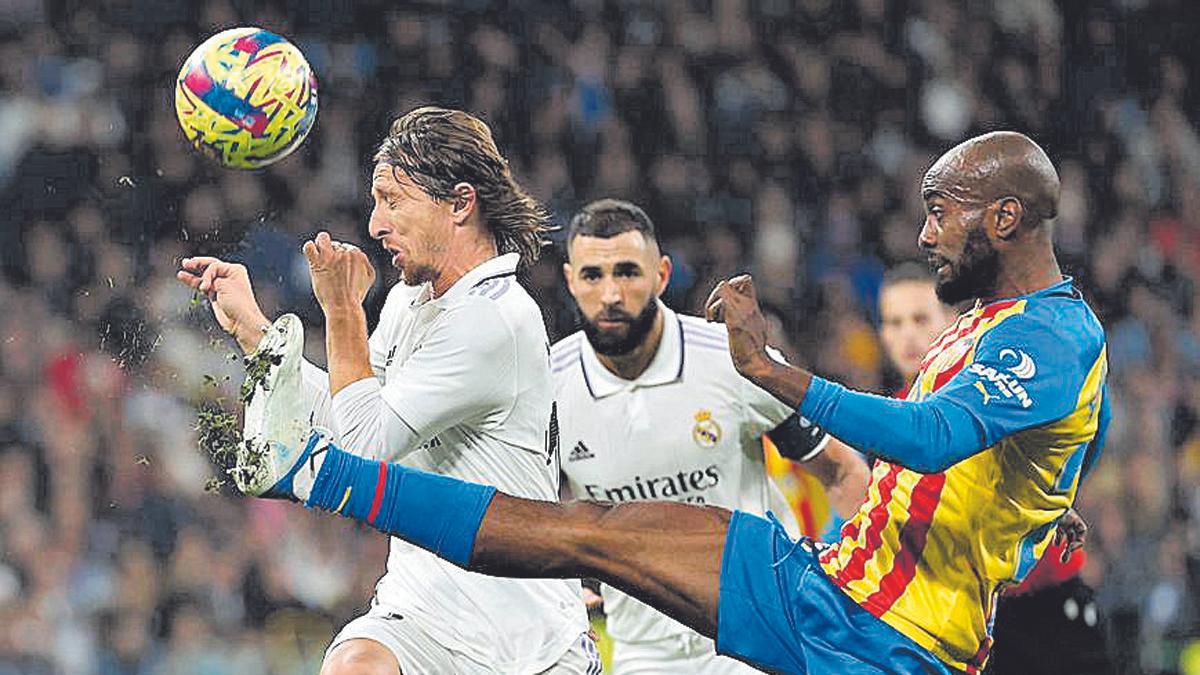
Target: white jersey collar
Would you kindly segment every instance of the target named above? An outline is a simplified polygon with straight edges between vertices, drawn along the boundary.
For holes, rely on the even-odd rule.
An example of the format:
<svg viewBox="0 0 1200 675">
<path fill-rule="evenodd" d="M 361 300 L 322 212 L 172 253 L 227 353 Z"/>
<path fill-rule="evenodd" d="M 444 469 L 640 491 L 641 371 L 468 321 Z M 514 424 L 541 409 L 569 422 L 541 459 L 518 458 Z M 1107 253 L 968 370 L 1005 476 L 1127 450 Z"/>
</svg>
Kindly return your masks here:
<svg viewBox="0 0 1200 675">
<path fill-rule="evenodd" d="M 645 371 L 634 380 L 626 380 L 610 372 L 599 360 L 592 346 L 585 336 L 581 352 L 581 360 L 585 383 L 593 398 L 598 399 L 607 397 L 622 391 L 674 383 L 682 378 L 684 357 L 680 320 L 677 315 L 660 301 L 656 300 L 663 318 L 663 332 L 656 354 Z"/>
<path fill-rule="evenodd" d="M 505 253 L 489 259 L 478 265 L 467 272 L 439 297 L 431 299 L 431 284 L 426 283 L 412 301 L 413 306 L 421 305 L 432 301 L 436 306 L 445 307 L 481 283 L 490 279 L 511 276 L 515 276 L 520 258 L 518 253 Z"/>
</svg>

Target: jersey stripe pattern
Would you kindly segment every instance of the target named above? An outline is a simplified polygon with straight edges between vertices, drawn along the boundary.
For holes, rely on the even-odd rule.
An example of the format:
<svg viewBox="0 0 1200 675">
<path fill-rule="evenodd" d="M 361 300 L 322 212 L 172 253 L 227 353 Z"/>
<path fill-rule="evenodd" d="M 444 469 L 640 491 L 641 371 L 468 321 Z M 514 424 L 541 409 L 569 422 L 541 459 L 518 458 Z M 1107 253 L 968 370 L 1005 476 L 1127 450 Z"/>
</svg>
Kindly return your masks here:
<svg viewBox="0 0 1200 675">
<path fill-rule="evenodd" d="M 979 419 L 987 448 L 939 473 L 922 474 L 885 460 L 875 464 L 866 502 L 842 528 L 840 540 L 820 553 L 819 561 L 827 576 L 858 604 L 953 667 L 971 674 L 982 670 L 991 644 L 990 627 L 997 595 L 1005 586 L 1021 582 L 1048 545 L 1058 520 L 1075 499 L 1083 456 L 1108 419 L 1100 412 L 1107 366 L 1104 336 L 1098 321 L 1068 280 L 1032 295 L 976 306 L 959 317 L 931 346 L 907 398 L 913 402 L 940 395 L 959 397 Z M 968 427 L 954 433 L 981 433 Z"/>
</svg>

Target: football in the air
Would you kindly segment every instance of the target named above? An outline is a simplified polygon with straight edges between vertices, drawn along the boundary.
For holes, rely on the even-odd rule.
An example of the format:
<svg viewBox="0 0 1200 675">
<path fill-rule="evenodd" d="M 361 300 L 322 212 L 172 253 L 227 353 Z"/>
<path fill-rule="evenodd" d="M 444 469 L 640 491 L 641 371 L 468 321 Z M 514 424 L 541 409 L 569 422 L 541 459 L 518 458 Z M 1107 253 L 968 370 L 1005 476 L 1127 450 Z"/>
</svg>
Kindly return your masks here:
<svg viewBox="0 0 1200 675">
<path fill-rule="evenodd" d="M 184 63 L 177 77 L 175 100 L 177 119 L 188 141 L 196 148 L 229 168 L 250 169 L 263 167 L 284 158 L 300 145 L 313 127 L 318 107 L 316 78 L 301 51 L 283 37 L 258 27 L 238 27 L 217 33 L 198 46 Z"/>
</svg>

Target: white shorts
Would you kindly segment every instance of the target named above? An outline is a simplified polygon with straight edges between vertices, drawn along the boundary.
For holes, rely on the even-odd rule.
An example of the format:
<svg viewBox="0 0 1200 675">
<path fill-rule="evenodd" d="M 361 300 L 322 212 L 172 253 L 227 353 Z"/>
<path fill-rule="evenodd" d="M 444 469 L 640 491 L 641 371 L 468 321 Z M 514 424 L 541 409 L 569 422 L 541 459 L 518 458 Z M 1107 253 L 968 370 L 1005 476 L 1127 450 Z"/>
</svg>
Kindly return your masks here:
<svg viewBox="0 0 1200 675">
<path fill-rule="evenodd" d="M 459 652 L 446 648 L 431 638 L 421 627 L 418 622 L 375 606 L 366 614 L 350 621 L 333 639 L 325 654 L 325 659 L 341 643 L 354 639 L 369 639 L 379 643 L 391 651 L 400 665 L 403 675 L 441 675 L 451 673 L 463 675 L 494 675 L 500 672 L 488 665 L 480 663 Z M 550 667 L 536 675 L 601 675 L 602 669 L 600 655 L 592 638 L 585 633 Z"/>
<path fill-rule="evenodd" d="M 714 642 L 696 633 L 687 633 L 649 642 L 633 642 L 613 641 L 612 675 L 658 675 L 666 673 L 686 673 L 690 675 L 742 675 L 762 672 L 733 658 L 717 655 Z"/>
</svg>

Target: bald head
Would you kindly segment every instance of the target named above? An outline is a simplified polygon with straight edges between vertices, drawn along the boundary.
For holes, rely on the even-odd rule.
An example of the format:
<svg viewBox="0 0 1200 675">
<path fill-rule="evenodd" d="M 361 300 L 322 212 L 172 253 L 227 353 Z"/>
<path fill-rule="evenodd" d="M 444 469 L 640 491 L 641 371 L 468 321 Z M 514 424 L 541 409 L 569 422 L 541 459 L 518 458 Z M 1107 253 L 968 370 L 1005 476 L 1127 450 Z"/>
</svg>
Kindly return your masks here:
<svg viewBox="0 0 1200 675">
<path fill-rule="evenodd" d="M 1020 133 L 1002 131 L 981 135 L 963 142 L 942 155 L 927 172 L 922 183 L 922 193 L 925 199 L 936 193 L 966 205 L 980 206 L 1006 198 L 1016 198 L 1027 213 L 1039 221 L 1054 218 L 1057 213 L 1060 188 L 1059 177 L 1048 156 L 1033 140 Z"/>
</svg>

